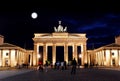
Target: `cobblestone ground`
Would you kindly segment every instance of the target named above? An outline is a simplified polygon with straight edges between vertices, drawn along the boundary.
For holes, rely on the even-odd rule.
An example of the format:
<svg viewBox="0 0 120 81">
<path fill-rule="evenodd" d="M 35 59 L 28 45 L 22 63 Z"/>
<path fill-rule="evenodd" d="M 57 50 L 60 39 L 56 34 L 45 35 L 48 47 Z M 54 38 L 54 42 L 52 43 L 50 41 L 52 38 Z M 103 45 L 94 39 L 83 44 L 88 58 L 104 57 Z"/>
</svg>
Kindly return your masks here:
<svg viewBox="0 0 120 81">
<path fill-rule="evenodd" d="M 85 69 L 83 68 L 81 69 L 77 69 L 76 73 L 75 75 L 71 75 L 70 72 L 71 70 L 70 69 L 62 71 L 63 70 L 53 70 L 49 69 L 48 72 L 43 71 L 45 72 L 43 72 L 35 70 L 25 73 L 17 75 L 2 79 L 0 79 L 0 81 L 120 81 L 120 71 L 118 70 L 102 69 L 93 68 L 89 68 Z"/>
</svg>

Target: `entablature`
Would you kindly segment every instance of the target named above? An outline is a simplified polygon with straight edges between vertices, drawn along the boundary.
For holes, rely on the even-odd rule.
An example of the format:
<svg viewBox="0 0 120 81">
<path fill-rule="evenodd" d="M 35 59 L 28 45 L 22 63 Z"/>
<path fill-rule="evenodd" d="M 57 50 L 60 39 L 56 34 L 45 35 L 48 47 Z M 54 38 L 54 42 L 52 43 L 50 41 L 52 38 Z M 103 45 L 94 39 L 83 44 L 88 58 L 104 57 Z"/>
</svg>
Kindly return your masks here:
<svg viewBox="0 0 120 81">
<path fill-rule="evenodd" d="M 67 39 L 68 38 L 62 38 L 64 39 L 58 38 L 51 38 L 47 39 L 49 38 L 44 39 L 38 38 L 34 38 L 34 40 L 33 38 L 34 42 L 86 42 L 87 40 L 87 38 L 77 39 L 79 38 L 73 38 L 75 39 L 71 38 Z"/>
<path fill-rule="evenodd" d="M 64 45 L 71 46 L 75 45 L 80 46 L 84 44 L 82 43 L 74 43 L 76 42 L 64 43 L 57 42 L 55 43 L 56 42 L 52 43 L 53 42 L 49 43 L 51 42 L 46 42 L 42 43 L 41 41 L 41 43 L 39 42 L 35 44 L 39 45 L 37 46 L 45 46 L 43 45 L 51 46 L 55 45 L 56 46 L 66 46 Z"/>
<path fill-rule="evenodd" d="M 86 34 L 82 34 L 70 33 L 51 33 L 53 34 L 47 33 L 41 33 L 43 34 L 39 33 L 35 33 L 34 36 L 34 38 L 44 38 L 42 39 L 47 38 L 62 38 L 60 39 L 65 38 L 86 38 Z"/>
</svg>

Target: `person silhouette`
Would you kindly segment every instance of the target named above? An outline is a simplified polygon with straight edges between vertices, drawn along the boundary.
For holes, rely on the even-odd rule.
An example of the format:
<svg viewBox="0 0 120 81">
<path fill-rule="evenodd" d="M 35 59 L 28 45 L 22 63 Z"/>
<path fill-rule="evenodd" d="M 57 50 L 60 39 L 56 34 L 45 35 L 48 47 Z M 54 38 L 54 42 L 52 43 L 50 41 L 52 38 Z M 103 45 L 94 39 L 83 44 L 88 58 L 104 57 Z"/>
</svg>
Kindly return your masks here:
<svg viewBox="0 0 120 81">
<path fill-rule="evenodd" d="M 48 61 L 46 61 L 45 66 L 45 72 L 49 71 L 48 70 Z"/>
<path fill-rule="evenodd" d="M 76 74 L 76 69 L 77 63 L 75 59 L 75 57 L 72 61 L 72 65 L 71 74 Z"/>
</svg>

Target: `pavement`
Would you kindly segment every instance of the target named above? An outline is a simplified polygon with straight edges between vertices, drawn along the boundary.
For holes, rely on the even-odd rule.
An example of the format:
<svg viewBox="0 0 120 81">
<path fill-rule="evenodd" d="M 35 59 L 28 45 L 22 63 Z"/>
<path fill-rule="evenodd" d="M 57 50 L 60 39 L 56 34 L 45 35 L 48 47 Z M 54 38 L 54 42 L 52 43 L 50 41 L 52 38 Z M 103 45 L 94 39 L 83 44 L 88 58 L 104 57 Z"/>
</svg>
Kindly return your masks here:
<svg viewBox="0 0 120 81">
<path fill-rule="evenodd" d="M 30 69 L 13 69 L 15 70 L 11 69 L 13 70 L 1 70 L 0 73 L 0 79 L 1 79 L 14 76 L 18 75 L 32 71 L 34 70 Z"/>
<path fill-rule="evenodd" d="M 0 71 L 0 81 L 120 81 L 120 76 L 119 78 L 120 72 L 120 68 L 112 68 L 108 67 L 106 68 L 102 67 L 100 68 L 77 68 L 76 73 L 77 74 L 72 74 L 71 76 L 71 68 L 70 68 L 66 70 L 60 70 L 48 69 L 48 72 L 43 71 L 43 72 L 38 70 L 32 69 L 26 69 L 14 70 L 10 70 Z"/>
</svg>

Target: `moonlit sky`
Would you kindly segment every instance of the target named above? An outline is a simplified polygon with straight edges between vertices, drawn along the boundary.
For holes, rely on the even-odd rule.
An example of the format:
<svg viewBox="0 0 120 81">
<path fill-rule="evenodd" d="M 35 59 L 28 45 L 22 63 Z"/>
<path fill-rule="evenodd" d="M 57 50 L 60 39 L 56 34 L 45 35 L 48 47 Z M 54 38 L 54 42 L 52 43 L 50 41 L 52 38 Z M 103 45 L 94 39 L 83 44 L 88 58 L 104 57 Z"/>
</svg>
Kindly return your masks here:
<svg viewBox="0 0 120 81">
<path fill-rule="evenodd" d="M 34 33 L 50 33 L 54 32 L 54 26 L 58 27 L 58 21 L 61 20 L 64 27 L 67 26 L 68 30 L 68 33 L 86 33 L 87 35 L 88 40 L 87 43 L 88 49 L 92 49 L 94 45 L 94 48 L 98 48 L 98 47 L 112 43 L 114 43 L 114 37 L 120 35 L 120 5 L 116 3 L 119 3 L 114 1 L 105 2 L 97 0 L 98 1 L 92 2 L 93 1 L 86 2 L 88 1 L 83 2 L 80 0 L 73 1 L 67 2 L 60 1 L 48 2 L 47 1 L 41 2 L 33 0 L 29 1 L 18 1 L 6 2 L 0 3 L 0 34 L 4 36 L 5 38 L 5 42 L 11 43 L 27 49 L 33 49 L 33 43 L 32 38 L 34 37 Z M 39 15 L 38 16 L 36 19 L 32 19 L 31 17 L 31 13 L 33 12 L 35 12 Z"/>
</svg>

